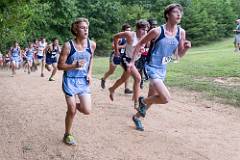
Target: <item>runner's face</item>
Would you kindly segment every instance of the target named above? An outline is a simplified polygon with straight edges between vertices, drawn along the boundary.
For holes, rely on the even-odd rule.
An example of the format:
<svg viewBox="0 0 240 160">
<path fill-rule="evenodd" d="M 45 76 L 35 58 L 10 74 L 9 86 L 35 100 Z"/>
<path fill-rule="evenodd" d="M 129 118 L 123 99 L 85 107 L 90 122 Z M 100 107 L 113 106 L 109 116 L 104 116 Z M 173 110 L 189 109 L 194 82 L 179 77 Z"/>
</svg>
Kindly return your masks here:
<svg viewBox="0 0 240 160">
<path fill-rule="evenodd" d="M 15 42 L 14 47 L 18 47 L 19 45 L 20 44 L 16 43 Z"/>
<path fill-rule="evenodd" d="M 80 23 L 76 24 L 76 32 L 77 36 L 85 39 L 88 37 L 88 33 L 89 29 L 88 24 L 85 22 L 78 22 Z"/>
<path fill-rule="evenodd" d="M 140 33 L 141 37 L 145 35 L 147 32 L 148 28 L 146 27 L 144 28 L 139 28 L 138 31 Z"/>
<path fill-rule="evenodd" d="M 131 28 L 126 28 L 125 32 L 126 31 L 131 31 Z"/>
<path fill-rule="evenodd" d="M 59 43 L 60 42 L 56 39 L 56 41 L 55 39 L 53 43 L 55 44 L 53 45 L 58 45 Z"/>
<path fill-rule="evenodd" d="M 168 19 L 170 21 L 177 24 L 181 22 L 182 14 L 182 13 L 179 8 L 177 8 L 177 7 L 173 9 L 170 13 Z"/>
</svg>

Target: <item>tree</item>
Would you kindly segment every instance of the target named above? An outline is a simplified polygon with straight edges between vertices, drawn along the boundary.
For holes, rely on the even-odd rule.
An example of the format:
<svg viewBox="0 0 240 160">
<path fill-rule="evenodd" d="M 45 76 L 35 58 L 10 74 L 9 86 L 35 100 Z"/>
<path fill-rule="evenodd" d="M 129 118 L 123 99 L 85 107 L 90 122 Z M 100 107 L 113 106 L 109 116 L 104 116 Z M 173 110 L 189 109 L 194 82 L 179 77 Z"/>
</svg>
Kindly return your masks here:
<svg viewBox="0 0 240 160">
<path fill-rule="evenodd" d="M 183 19 L 182 24 L 186 30 L 187 34 L 187 38 L 191 40 L 193 45 L 197 45 L 207 43 L 207 42 L 215 39 L 217 35 L 216 26 L 217 24 L 214 18 L 210 17 L 207 12 L 205 8 L 201 3 L 201 2 L 197 0 L 193 0 L 191 4 L 185 11 L 185 16 Z"/>
</svg>

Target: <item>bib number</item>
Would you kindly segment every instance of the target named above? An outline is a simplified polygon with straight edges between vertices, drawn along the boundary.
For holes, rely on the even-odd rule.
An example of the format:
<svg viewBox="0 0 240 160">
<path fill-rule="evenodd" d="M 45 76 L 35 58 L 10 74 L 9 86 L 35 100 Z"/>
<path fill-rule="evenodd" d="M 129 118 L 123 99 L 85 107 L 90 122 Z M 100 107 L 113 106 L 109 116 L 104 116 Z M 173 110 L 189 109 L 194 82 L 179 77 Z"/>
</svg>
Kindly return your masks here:
<svg viewBox="0 0 240 160">
<path fill-rule="evenodd" d="M 167 64 L 172 61 L 172 56 L 167 56 L 169 57 L 163 57 L 162 62 L 162 64 Z"/>
<path fill-rule="evenodd" d="M 52 52 L 51 55 L 52 53 L 51 58 L 55 58 L 56 56 L 56 52 Z"/>
<path fill-rule="evenodd" d="M 125 53 L 125 48 L 121 48 L 123 49 L 120 49 L 120 53 L 123 54 Z"/>
</svg>

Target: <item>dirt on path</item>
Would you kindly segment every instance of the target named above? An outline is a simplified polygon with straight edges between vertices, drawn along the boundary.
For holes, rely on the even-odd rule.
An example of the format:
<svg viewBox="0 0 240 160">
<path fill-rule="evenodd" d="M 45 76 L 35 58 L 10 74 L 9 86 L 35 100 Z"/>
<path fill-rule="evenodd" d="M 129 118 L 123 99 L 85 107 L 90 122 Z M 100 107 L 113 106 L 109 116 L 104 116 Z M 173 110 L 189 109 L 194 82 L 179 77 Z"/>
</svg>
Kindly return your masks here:
<svg viewBox="0 0 240 160">
<path fill-rule="evenodd" d="M 75 118 L 73 128 L 73 133 L 78 143 L 77 146 L 66 146 L 62 141 L 64 130 L 64 121 L 66 110 L 66 104 L 61 88 L 61 79 L 62 73 L 58 72 L 56 81 L 52 82 L 48 82 L 48 76 L 41 78 L 38 72 L 28 75 L 20 69 L 15 77 L 10 77 L 10 71 L 0 71 L 0 160 L 240 160 L 240 109 L 237 107 L 230 106 L 203 99 L 199 93 L 182 90 L 174 88 L 170 88 L 173 99 L 168 105 L 153 105 L 143 122 L 145 129 L 144 133 L 135 130 L 131 117 L 135 112 L 133 108 L 130 96 L 123 93 L 123 88 L 119 88 L 115 94 L 115 101 L 111 102 L 108 96 L 108 91 L 100 88 L 100 80 L 95 79 L 92 87 L 92 93 L 93 111 L 88 117 L 78 113 Z M 147 85 L 143 91 L 143 95 L 147 95 Z M 112 81 L 107 81 L 107 86 L 111 85 Z"/>
</svg>

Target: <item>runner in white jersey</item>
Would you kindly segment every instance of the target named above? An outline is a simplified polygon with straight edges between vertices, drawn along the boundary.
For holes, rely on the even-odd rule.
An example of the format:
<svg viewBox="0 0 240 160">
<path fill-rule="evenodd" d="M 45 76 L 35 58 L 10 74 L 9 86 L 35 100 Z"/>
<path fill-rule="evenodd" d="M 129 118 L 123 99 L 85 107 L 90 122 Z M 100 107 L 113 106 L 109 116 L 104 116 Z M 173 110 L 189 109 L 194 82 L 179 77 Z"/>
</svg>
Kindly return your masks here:
<svg viewBox="0 0 240 160">
<path fill-rule="evenodd" d="M 44 66 L 45 52 L 45 48 L 47 47 L 47 43 L 45 38 L 40 38 L 40 40 L 38 44 L 37 59 L 39 65 L 40 63 L 41 67 L 41 77 L 44 77 L 44 72 L 43 74 Z"/>
<path fill-rule="evenodd" d="M 133 76 L 134 80 L 133 89 L 133 95 L 132 99 L 134 100 L 134 105 L 135 109 L 137 107 L 137 103 L 140 92 L 140 85 L 141 77 L 138 71 L 134 65 L 130 68 L 128 67 L 129 63 L 131 60 L 135 61 L 140 57 L 132 59 L 133 57 L 133 51 L 137 43 L 147 32 L 148 22 L 145 20 L 138 20 L 136 24 L 136 32 L 131 31 L 127 31 L 118 33 L 114 36 L 114 43 L 115 55 L 120 55 L 118 46 L 119 48 L 118 39 L 121 38 L 126 38 L 127 43 L 126 44 L 126 54 L 122 56 L 122 60 L 121 64 L 124 70 L 121 77 L 115 82 L 113 86 L 109 88 L 110 95 L 109 96 L 112 101 L 114 100 L 114 93 L 117 88 L 121 85 L 131 76 Z M 142 47 L 143 51 L 144 49 L 144 44 Z"/>
<path fill-rule="evenodd" d="M 11 64 L 11 60 L 8 52 L 4 55 L 3 60 L 3 68 L 7 70 L 10 69 Z"/>
</svg>

